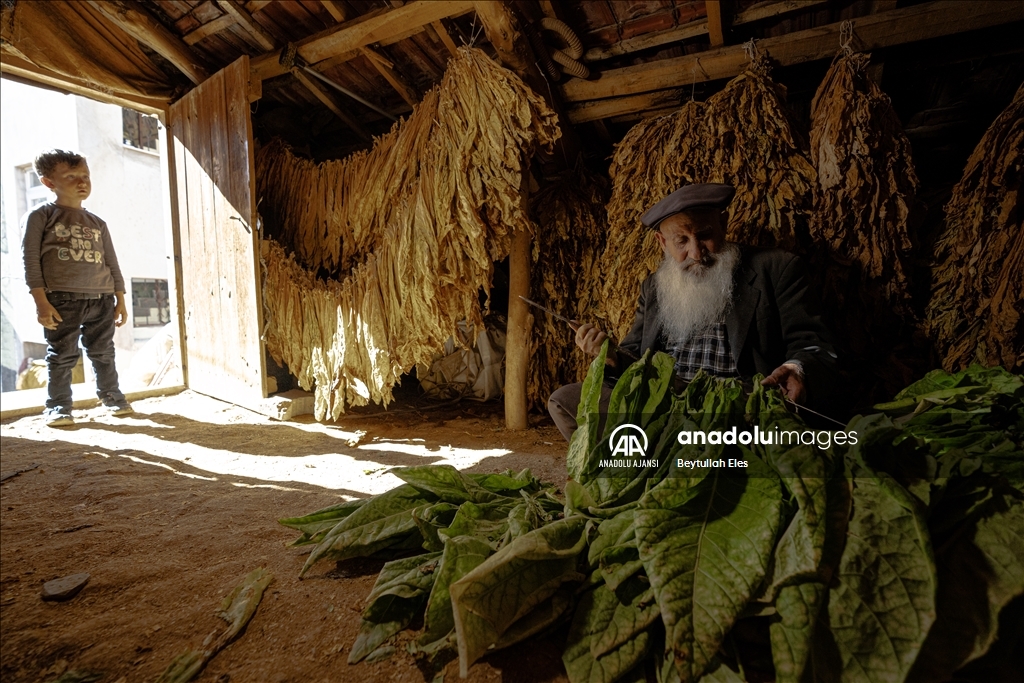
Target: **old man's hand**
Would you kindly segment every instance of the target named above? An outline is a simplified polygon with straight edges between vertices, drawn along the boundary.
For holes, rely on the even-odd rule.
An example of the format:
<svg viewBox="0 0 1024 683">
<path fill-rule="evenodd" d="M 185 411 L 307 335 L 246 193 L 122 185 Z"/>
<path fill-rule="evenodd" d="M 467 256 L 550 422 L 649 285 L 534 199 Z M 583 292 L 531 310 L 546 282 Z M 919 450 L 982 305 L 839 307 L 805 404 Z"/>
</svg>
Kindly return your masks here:
<svg viewBox="0 0 1024 683">
<path fill-rule="evenodd" d="M 575 341 L 576 345 L 590 357 L 595 357 L 599 354 L 602 344 L 607 337 L 605 333 L 592 323 L 586 323 L 578 327 L 576 332 Z"/>
<path fill-rule="evenodd" d="M 800 404 L 805 396 L 805 391 L 802 368 L 794 363 L 784 363 L 762 380 L 761 385 L 778 388 L 787 399 Z"/>
</svg>

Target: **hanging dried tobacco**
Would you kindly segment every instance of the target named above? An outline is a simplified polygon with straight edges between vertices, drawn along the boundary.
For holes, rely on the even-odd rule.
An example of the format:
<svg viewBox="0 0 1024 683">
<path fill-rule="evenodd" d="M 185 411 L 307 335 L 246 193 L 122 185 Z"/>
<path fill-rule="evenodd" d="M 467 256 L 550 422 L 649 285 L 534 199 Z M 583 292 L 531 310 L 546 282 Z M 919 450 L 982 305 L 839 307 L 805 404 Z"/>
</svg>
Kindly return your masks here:
<svg viewBox="0 0 1024 683">
<path fill-rule="evenodd" d="M 840 264 L 856 266 L 862 278 L 862 285 L 876 291 L 895 309 L 908 314 L 910 300 L 907 253 L 913 247 L 908 225 L 908 217 L 916 195 L 918 182 L 911 157 L 911 147 L 888 98 L 866 74 L 870 58 L 868 54 L 850 54 L 836 59 L 813 98 L 811 116 L 810 155 L 819 179 L 814 188 L 814 210 L 809 231 L 816 248 Z"/>
<path fill-rule="evenodd" d="M 812 208 L 812 190 L 815 180 L 815 171 L 805 155 L 806 144 L 802 134 L 796 130 L 785 108 L 786 89 L 772 80 L 768 54 L 763 53 L 754 57 L 746 71 L 729 82 L 723 90 L 709 98 L 705 107 L 703 141 L 708 152 L 702 165 L 706 172 L 703 182 L 722 182 L 732 184 L 738 193 L 729 208 L 728 239 L 746 245 L 792 249 L 802 246 Z"/>
<path fill-rule="evenodd" d="M 537 147 L 550 147 L 559 135 L 554 112 L 516 76 L 476 49 L 462 48 L 438 87 L 428 93 L 410 117 L 377 141 L 372 150 L 338 162 L 315 164 L 298 158 L 280 146 L 265 148 L 259 156 L 258 174 L 264 214 L 270 233 L 296 252 L 293 259 L 274 243 L 265 246 L 268 349 L 277 362 L 285 362 L 306 390 L 316 387 L 316 419 L 337 419 L 347 405 L 390 402 L 391 389 L 416 362 L 428 362 L 463 319 L 482 326 L 479 290 L 489 291 L 493 262 L 507 256 L 514 231 L 531 229 L 522 202 L 523 165 Z M 327 282 L 313 278 L 317 272 L 331 275 Z"/>
<path fill-rule="evenodd" d="M 542 189 L 531 199 L 531 209 L 537 229 L 532 258 L 531 297 L 544 305 L 569 317 L 584 321 L 595 320 L 600 294 L 590 284 L 600 281 L 598 263 L 608 229 L 604 208 L 608 193 L 605 181 L 581 166 L 566 176 Z M 576 349 L 573 331 L 563 322 L 555 320 L 541 311 L 533 310 L 534 321 L 527 395 L 531 407 L 543 410 L 550 392 L 567 383 L 582 381 L 590 360 Z"/>
<path fill-rule="evenodd" d="M 945 227 L 936 244 L 931 296 L 926 313 L 927 329 L 940 350 L 945 368 L 955 371 L 976 361 L 1018 370 L 1024 369 L 1024 236 L 1020 195 L 1024 165 L 1024 86 L 1020 86 L 1010 105 L 1000 114 L 986 132 L 969 159 L 962 179 L 956 186 L 946 208 Z"/>
</svg>

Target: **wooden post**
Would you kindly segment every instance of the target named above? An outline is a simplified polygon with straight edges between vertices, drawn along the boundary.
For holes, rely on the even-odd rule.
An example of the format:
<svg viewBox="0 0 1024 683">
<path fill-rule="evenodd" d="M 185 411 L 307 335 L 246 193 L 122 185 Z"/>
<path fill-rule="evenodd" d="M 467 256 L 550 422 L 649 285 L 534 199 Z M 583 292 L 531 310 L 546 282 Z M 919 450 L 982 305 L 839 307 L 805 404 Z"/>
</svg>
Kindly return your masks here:
<svg viewBox="0 0 1024 683">
<path fill-rule="evenodd" d="M 520 297 L 530 297 L 530 275 L 532 234 L 525 230 L 514 234 L 509 257 L 509 294 L 506 348 L 505 391 L 504 398 L 506 430 L 528 430 L 528 413 L 527 386 L 529 374 L 533 317 L 528 306 Z M 529 203 L 529 159 L 523 163 L 522 194 L 523 210 L 528 213 Z"/>
</svg>

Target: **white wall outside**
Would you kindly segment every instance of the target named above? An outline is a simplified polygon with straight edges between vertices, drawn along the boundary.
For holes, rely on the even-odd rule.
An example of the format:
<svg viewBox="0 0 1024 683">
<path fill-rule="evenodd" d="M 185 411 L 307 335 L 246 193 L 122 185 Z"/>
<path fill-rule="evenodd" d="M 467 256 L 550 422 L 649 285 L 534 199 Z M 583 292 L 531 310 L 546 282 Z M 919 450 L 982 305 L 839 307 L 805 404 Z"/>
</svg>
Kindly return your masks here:
<svg viewBox="0 0 1024 683">
<path fill-rule="evenodd" d="M 4 312 L 22 341 L 44 342 L 41 326 L 36 322 L 35 307 L 25 282 L 21 253 L 21 222 L 25 202 L 19 202 L 19 187 L 23 180 L 18 169 L 31 163 L 39 151 L 53 147 L 77 151 L 88 159 L 93 183 L 93 193 L 82 206 L 107 221 L 126 285 L 129 321 L 115 336 L 119 368 L 126 368 L 134 352 L 160 329 L 156 327 L 132 328 L 131 278 L 168 279 L 170 301 L 175 302 L 166 169 L 161 157 L 165 132 L 161 126 L 158 152 L 135 149 L 122 142 L 122 108 L 77 96 L 65 95 L 0 78 L 0 180 L 3 193 L 4 220 L 7 236 L 7 253 L 3 253 L 0 268 Z M 5 349 L 4 365 L 21 361 L 20 350 Z M 8 358 L 16 351 L 17 359 Z"/>
</svg>

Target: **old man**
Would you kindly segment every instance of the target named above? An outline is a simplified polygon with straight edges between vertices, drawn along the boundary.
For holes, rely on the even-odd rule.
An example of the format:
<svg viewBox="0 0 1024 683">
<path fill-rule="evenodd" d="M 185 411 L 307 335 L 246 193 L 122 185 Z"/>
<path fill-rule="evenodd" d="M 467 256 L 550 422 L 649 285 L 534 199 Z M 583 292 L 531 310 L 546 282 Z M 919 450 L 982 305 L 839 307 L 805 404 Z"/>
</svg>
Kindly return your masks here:
<svg viewBox="0 0 1024 683">
<path fill-rule="evenodd" d="M 633 326 L 618 347 L 637 357 L 649 349 L 669 353 L 675 360 L 676 374 L 689 380 L 701 370 L 719 377 L 765 375 L 763 384 L 778 387 L 790 400 L 812 407 L 827 405 L 830 392 L 838 380 L 836 356 L 825 328 L 815 313 L 797 257 L 782 250 L 750 248 L 726 241 L 726 209 L 736 190 L 726 184 L 693 184 L 682 187 L 656 204 L 642 218 L 643 226 L 652 230 L 665 255 L 660 268 L 643 283 Z M 564 385 L 549 397 L 548 410 L 566 440 L 575 432 L 581 384 Z M 607 335 L 594 324 L 584 324 L 577 329 L 575 344 L 592 357 L 597 355 Z M 610 350 L 606 377 L 615 378 L 628 363 Z M 602 410 L 606 406 L 612 388 L 605 384 L 602 395 Z"/>
</svg>

